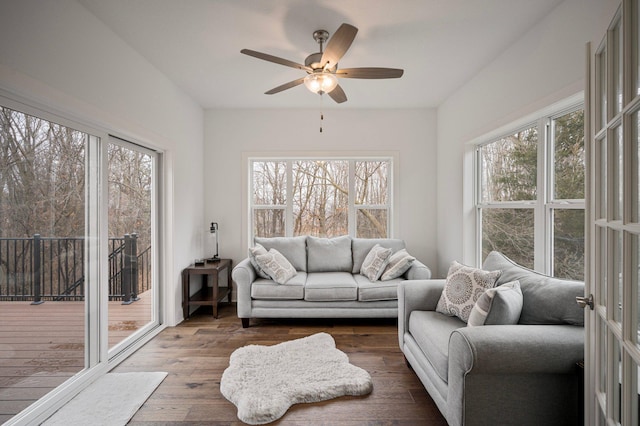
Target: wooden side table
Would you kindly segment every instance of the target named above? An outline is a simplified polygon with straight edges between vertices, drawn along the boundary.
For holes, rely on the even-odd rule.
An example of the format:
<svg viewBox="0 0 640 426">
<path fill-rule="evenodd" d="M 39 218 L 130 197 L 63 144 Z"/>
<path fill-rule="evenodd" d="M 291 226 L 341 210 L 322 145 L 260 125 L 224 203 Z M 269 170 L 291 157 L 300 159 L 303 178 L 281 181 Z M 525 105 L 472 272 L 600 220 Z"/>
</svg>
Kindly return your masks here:
<svg viewBox="0 0 640 426">
<path fill-rule="evenodd" d="M 220 259 L 218 262 L 207 263 L 203 266 L 198 266 L 192 265 L 186 268 L 182 272 L 182 288 L 183 298 L 182 302 L 184 319 L 190 318 L 190 306 L 196 306 L 209 305 L 213 307 L 213 314 L 214 318 L 218 318 L 218 302 L 227 297 L 229 302 L 231 302 L 231 292 L 232 288 L 231 273 L 231 259 Z M 202 275 L 202 288 L 197 292 L 190 296 L 190 279 L 191 275 Z M 227 270 L 227 288 L 219 288 L 219 272 Z M 212 276 L 212 287 L 208 288 L 208 277 Z"/>
</svg>

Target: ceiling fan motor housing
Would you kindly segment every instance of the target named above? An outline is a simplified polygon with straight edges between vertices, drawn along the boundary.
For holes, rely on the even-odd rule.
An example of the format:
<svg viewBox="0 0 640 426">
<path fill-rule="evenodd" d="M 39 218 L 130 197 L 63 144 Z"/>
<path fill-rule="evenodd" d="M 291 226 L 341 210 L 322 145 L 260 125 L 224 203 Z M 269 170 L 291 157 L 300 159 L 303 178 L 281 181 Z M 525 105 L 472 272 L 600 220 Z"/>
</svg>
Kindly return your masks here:
<svg viewBox="0 0 640 426">
<path fill-rule="evenodd" d="M 322 72 L 325 64 L 322 64 L 321 60 L 323 53 L 323 46 L 325 42 L 329 39 L 329 32 L 325 30 L 322 29 L 314 31 L 313 36 L 314 40 L 318 43 L 320 47 L 320 51 L 312 54 L 308 56 L 305 60 L 305 65 L 311 68 L 316 72 Z M 327 71 L 333 72 L 337 71 L 337 64 Z"/>
<path fill-rule="evenodd" d="M 318 52 L 310 55 L 305 59 L 305 65 L 311 68 L 316 72 L 323 72 L 323 65 L 321 61 L 323 53 L 322 52 Z M 336 65 L 327 71 L 334 72 L 337 70 L 337 63 Z"/>
</svg>

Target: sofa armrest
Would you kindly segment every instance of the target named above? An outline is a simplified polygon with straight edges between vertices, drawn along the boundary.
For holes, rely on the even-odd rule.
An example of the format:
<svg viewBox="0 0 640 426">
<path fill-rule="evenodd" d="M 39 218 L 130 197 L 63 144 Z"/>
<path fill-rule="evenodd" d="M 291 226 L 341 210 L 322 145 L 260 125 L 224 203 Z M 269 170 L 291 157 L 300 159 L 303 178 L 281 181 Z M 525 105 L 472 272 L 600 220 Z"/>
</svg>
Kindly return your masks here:
<svg viewBox="0 0 640 426">
<path fill-rule="evenodd" d="M 584 358 L 584 328 L 579 326 L 565 325 L 497 325 L 495 326 L 465 327 L 454 331 L 451 335 L 449 343 L 448 388 L 446 419 L 452 424 L 464 424 L 465 419 L 481 415 L 469 407 L 475 406 L 469 401 L 470 395 L 478 399 L 477 390 L 473 394 L 471 382 L 477 379 L 477 383 L 493 383 L 494 387 L 491 391 L 491 397 L 496 401 L 508 400 L 515 397 L 512 392 L 523 387 L 523 377 L 531 377 L 530 381 L 539 385 L 537 392 L 533 386 L 527 391 L 534 395 L 538 392 L 551 392 L 560 375 L 566 377 L 576 372 L 576 363 Z M 532 406 L 537 405 L 532 396 Z M 538 401 L 542 407 L 545 403 Z"/>
<path fill-rule="evenodd" d="M 233 268 L 232 275 L 233 280 L 236 282 L 237 290 L 236 294 L 237 304 L 237 314 L 239 318 L 251 318 L 251 284 L 256 280 L 257 275 L 249 259 L 250 258 L 245 258 Z"/>
<path fill-rule="evenodd" d="M 431 269 L 421 262 L 416 259 L 411 265 L 411 267 L 402 275 L 408 280 L 427 280 L 431 278 Z"/>
<path fill-rule="evenodd" d="M 412 311 L 417 310 L 435 310 L 437 304 L 445 284 L 445 279 L 439 279 L 437 280 L 408 280 L 400 282 L 398 286 L 398 333 L 400 348 L 403 349 L 404 345 L 404 333 L 408 329 L 409 317 Z"/>
</svg>

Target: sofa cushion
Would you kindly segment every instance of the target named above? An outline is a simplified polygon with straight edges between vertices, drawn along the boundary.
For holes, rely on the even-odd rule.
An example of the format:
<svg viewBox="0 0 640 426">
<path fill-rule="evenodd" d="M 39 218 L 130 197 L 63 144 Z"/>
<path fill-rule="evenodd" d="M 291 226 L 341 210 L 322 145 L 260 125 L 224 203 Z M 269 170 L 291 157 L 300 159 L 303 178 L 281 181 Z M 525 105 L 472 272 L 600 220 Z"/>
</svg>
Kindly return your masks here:
<svg viewBox="0 0 640 426">
<path fill-rule="evenodd" d="M 256 259 L 256 256 L 266 254 L 267 250 L 260 244 L 257 244 L 253 247 L 249 248 L 249 259 L 251 264 L 259 277 L 267 279 L 271 279 L 268 275 L 259 265 Z"/>
<path fill-rule="evenodd" d="M 253 238 L 256 244 L 261 244 L 267 251 L 274 248 L 282 254 L 293 266 L 298 271 L 307 271 L 306 252 L 306 236 L 300 236 L 296 237 L 274 237 L 270 238 L 258 237 Z"/>
<path fill-rule="evenodd" d="M 408 330 L 438 375 L 443 381 L 448 382 L 448 359 L 449 339 L 452 332 L 457 329 L 464 327 L 466 324 L 458 318 L 444 315 L 434 311 L 412 311 L 409 318 Z"/>
<path fill-rule="evenodd" d="M 431 270 L 425 265 L 416 259 L 411 265 L 411 267 L 402 276 L 408 280 L 422 280 L 431 279 Z"/>
<path fill-rule="evenodd" d="M 358 287 L 358 301 L 365 301 L 394 300 L 398 299 L 397 292 L 397 284 L 405 280 L 402 278 L 397 278 L 392 280 L 371 282 L 369 279 L 359 274 L 353 275 Z"/>
<path fill-rule="evenodd" d="M 258 279 L 251 284 L 251 296 L 253 299 L 274 300 L 304 300 L 304 286 L 306 279 L 306 273 L 302 272 L 297 272 L 299 273 L 284 284 L 278 284 L 269 279 Z"/>
<path fill-rule="evenodd" d="M 285 284 L 290 279 L 296 275 L 296 271 L 291 264 L 280 252 L 273 248 L 271 248 L 267 253 L 256 256 L 256 260 L 261 269 L 267 273 L 272 280 L 279 284 Z"/>
<path fill-rule="evenodd" d="M 468 326 L 495 325 L 510 325 L 517 324 L 522 310 L 523 298 L 518 281 L 513 281 L 487 290 L 479 297 L 470 314 L 467 322 Z"/>
<path fill-rule="evenodd" d="M 480 296 L 488 289 L 494 287 L 496 280 L 501 276 L 501 271 L 487 271 L 463 265 L 453 260 L 449 269 L 444 288 L 437 305 L 436 311 L 448 315 L 454 315 L 466 322 L 473 307 Z"/>
<path fill-rule="evenodd" d="M 332 238 L 321 238 L 308 236 L 306 241 L 307 247 L 307 272 L 350 272 L 352 268 L 351 239 L 349 236 L 344 236 Z"/>
<path fill-rule="evenodd" d="M 517 264 L 499 252 L 493 251 L 487 257 L 483 265 L 486 270 L 502 269 L 502 274 L 497 284 L 518 280 L 523 294 L 523 306 L 519 324 L 567 324 L 584 326 L 584 311 L 575 303 L 575 297 L 584 295 L 584 283 L 579 281 L 567 280 L 555 278 L 527 269 Z"/>
<path fill-rule="evenodd" d="M 365 258 L 376 243 L 385 248 L 391 248 L 395 252 L 405 248 L 405 244 L 403 240 L 399 239 L 388 239 L 382 238 L 376 239 L 354 238 L 352 240 L 352 246 L 353 266 L 352 273 L 356 274 L 360 273 L 361 268 Z"/>
<path fill-rule="evenodd" d="M 351 273 L 345 272 L 319 272 L 315 273 L 308 273 L 306 282 L 304 299 L 308 301 L 344 301 L 357 300 L 357 285 Z"/>
<path fill-rule="evenodd" d="M 365 276 L 371 281 L 377 281 L 380 277 L 389 261 L 389 259 L 392 253 L 392 250 L 388 248 L 384 248 L 377 243 L 370 251 L 363 262 L 360 273 Z"/>
<path fill-rule="evenodd" d="M 392 254 L 386 267 L 381 277 L 381 281 L 387 281 L 401 276 L 409 269 L 416 258 L 410 255 L 404 248 Z"/>
</svg>

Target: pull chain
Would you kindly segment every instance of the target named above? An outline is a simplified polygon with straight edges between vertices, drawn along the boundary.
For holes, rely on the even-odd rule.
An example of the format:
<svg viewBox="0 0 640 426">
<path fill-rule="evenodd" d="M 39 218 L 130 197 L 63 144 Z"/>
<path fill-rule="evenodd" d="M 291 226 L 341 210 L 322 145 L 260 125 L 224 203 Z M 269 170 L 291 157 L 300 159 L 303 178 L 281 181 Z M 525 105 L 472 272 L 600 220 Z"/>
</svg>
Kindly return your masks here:
<svg viewBox="0 0 640 426">
<path fill-rule="evenodd" d="M 321 102 L 320 119 L 320 128 L 319 130 L 321 134 L 323 131 L 323 126 L 322 128 L 323 122 L 323 118 L 324 120 L 323 113 L 323 95 L 322 93 L 320 94 L 321 98 Z"/>
</svg>

